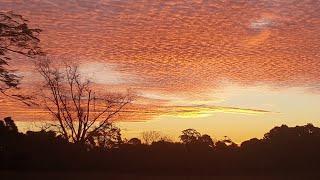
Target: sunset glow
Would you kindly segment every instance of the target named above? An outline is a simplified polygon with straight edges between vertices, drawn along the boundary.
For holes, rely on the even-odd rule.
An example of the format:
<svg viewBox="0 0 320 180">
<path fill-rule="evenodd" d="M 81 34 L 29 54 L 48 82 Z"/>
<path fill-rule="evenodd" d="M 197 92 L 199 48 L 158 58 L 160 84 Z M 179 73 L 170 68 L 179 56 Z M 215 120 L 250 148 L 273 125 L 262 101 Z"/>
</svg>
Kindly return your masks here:
<svg viewBox="0 0 320 180">
<path fill-rule="evenodd" d="M 137 137 L 144 131 L 153 130 L 160 131 L 174 139 L 178 137 L 182 129 L 193 128 L 221 139 L 226 135 L 238 143 L 248 138 L 259 137 L 277 124 L 298 125 L 309 123 L 319 126 L 320 86 L 320 1 L 305 0 L 301 1 L 261 0 L 256 1 L 212 0 L 172 0 L 168 1 L 148 0 L 131 1 L 107 0 L 83 0 L 79 1 L 47 0 L 30 0 L 26 1 L 12 0 L 1 0 L 0 7 L 2 11 L 11 11 L 23 15 L 33 27 L 42 29 L 41 36 L 41 46 L 50 57 L 59 60 L 68 60 L 80 64 L 80 72 L 95 83 L 98 88 L 114 91 L 124 91 L 128 89 L 136 94 L 136 100 L 122 112 L 117 121 L 125 137 Z M 24 130 L 51 119 L 50 114 L 39 107 L 27 107 L 21 103 L 2 97 L 0 107 L 1 118 L 11 115 Z M 41 83 L 41 79 L 35 71 L 32 63 L 28 64 L 16 59 L 18 65 L 14 66 L 24 78 L 19 91 L 23 93 L 35 92 L 38 86 L 31 86 Z"/>
</svg>

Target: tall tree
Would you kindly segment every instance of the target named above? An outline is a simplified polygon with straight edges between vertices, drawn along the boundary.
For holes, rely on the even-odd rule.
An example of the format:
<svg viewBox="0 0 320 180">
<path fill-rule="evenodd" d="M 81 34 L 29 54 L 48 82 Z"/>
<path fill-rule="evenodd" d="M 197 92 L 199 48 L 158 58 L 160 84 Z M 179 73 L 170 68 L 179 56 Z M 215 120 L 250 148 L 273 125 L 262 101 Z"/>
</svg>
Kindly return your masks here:
<svg viewBox="0 0 320 180">
<path fill-rule="evenodd" d="M 89 140 L 90 144 L 90 145 L 97 146 L 101 148 L 108 149 L 115 148 L 119 148 L 120 144 L 122 143 L 121 132 L 120 128 L 116 127 L 111 123 L 107 123 L 105 126 L 105 128 L 103 128 L 92 135 Z"/>
<path fill-rule="evenodd" d="M 64 137 L 72 142 L 81 144 L 90 143 L 98 134 L 105 134 L 104 131 L 114 130 L 114 128 L 110 128 L 110 124 L 117 115 L 122 112 L 123 108 L 131 102 L 133 96 L 129 93 L 125 94 L 117 93 L 101 93 L 101 91 L 95 91 L 92 83 L 82 77 L 76 65 L 66 65 L 63 67 L 55 67 L 50 59 L 43 59 L 38 62 L 37 67 L 38 71 L 44 79 L 44 85 L 42 89 L 42 95 L 46 109 L 52 114 L 56 123 L 55 126 Z M 107 135 L 112 138 L 115 136 Z"/>
<path fill-rule="evenodd" d="M 201 134 L 197 131 L 194 129 L 187 129 L 182 131 L 182 135 L 180 135 L 180 140 L 185 144 L 193 144 L 197 142 L 201 136 Z"/>
<path fill-rule="evenodd" d="M 28 21 L 20 15 L 15 14 L 11 12 L 0 12 L 0 92 L 5 93 L 6 90 L 13 88 L 17 88 L 20 82 L 21 77 L 16 74 L 13 70 L 9 68 L 10 63 L 9 62 L 12 58 L 21 56 L 26 57 L 32 58 L 38 55 L 43 54 L 39 46 L 39 41 L 38 36 L 41 31 L 40 29 L 33 29 L 28 26 Z"/>
</svg>

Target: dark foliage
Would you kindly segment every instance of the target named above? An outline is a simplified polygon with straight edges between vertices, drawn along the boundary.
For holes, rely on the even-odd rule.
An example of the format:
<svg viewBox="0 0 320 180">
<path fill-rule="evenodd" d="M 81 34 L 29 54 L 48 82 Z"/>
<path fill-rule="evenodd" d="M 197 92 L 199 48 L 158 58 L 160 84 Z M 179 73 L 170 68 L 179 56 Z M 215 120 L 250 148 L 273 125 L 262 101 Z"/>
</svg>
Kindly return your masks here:
<svg viewBox="0 0 320 180">
<path fill-rule="evenodd" d="M 28 171 L 100 171 L 112 173 L 132 173 L 155 174 L 199 174 L 222 175 L 256 174 L 260 175 L 271 174 L 295 174 L 300 173 L 317 174 L 319 169 L 320 156 L 318 150 L 320 147 L 320 128 L 314 126 L 310 124 L 303 126 L 289 127 L 284 125 L 280 127 L 276 127 L 265 134 L 264 138 L 260 139 L 255 138 L 244 142 L 239 146 L 234 143 L 229 139 L 225 139 L 214 143 L 209 135 L 202 135 L 194 130 L 183 131 L 184 138 L 188 143 L 169 142 L 162 140 L 154 142 L 150 145 L 142 144 L 140 140 L 135 138 L 121 144 L 118 144 L 112 148 L 98 147 L 94 147 L 70 143 L 61 136 L 57 136 L 54 132 L 46 131 L 19 133 L 17 128 L 11 118 L 5 118 L 5 120 L 0 122 L 0 169 L 5 170 Z"/>
<path fill-rule="evenodd" d="M 8 89 L 13 88 L 17 88 L 20 82 L 21 77 L 17 76 L 13 71 L 8 68 L 10 60 L 14 57 L 20 57 L 18 56 L 28 57 L 32 58 L 43 53 L 38 45 L 39 45 L 40 40 L 37 38 L 41 30 L 39 29 L 33 29 L 29 27 L 27 23 L 28 21 L 21 16 L 10 12 L 0 12 L 0 83 L 0 91 L 3 92 Z"/>
</svg>

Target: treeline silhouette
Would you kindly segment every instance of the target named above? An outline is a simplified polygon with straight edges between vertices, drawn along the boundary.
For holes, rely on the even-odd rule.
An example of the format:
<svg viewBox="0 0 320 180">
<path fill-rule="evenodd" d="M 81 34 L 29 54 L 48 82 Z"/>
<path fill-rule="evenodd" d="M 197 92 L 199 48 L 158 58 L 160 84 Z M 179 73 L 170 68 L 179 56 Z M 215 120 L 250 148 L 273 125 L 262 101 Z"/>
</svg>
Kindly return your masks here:
<svg viewBox="0 0 320 180">
<path fill-rule="evenodd" d="M 158 174 L 200 174 L 221 175 L 226 174 L 230 175 L 235 174 L 284 174 L 301 173 L 316 174 L 319 172 L 320 152 L 320 128 L 314 126 L 309 124 L 303 126 L 289 127 L 285 125 L 274 128 L 264 135 L 262 139 L 255 138 L 244 142 L 240 145 L 233 143 L 230 139 L 226 139 L 214 142 L 209 135 L 202 135 L 194 129 L 188 129 L 183 131 L 180 137 L 181 142 L 170 142 L 162 139 L 158 141 L 147 144 L 142 144 L 140 139 L 136 138 L 119 143 L 115 146 L 106 148 L 102 147 L 71 143 L 64 138 L 51 131 L 29 131 L 25 133 L 20 133 L 13 120 L 9 116 L 0 122 L 0 170 L 28 171 L 100 171 L 114 173 L 135 173 Z"/>
</svg>

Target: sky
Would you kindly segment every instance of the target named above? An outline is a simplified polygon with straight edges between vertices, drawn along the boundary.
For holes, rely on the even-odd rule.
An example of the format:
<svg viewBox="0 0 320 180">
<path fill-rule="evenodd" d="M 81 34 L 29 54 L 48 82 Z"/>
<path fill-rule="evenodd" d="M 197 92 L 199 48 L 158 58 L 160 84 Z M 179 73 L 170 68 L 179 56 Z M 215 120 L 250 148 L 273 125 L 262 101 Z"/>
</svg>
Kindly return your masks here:
<svg viewBox="0 0 320 180">
<path fill-rule="evenodd" d="M 141 132 L 151 130 L 159 131 L 173 138 L 177 138 L 183 129 L 192 128 L 218 139 L 228 136 L 238 143 L 254 137 L 261 137 L 274 126 L 285 124 L 292 126 L 310 123 L 319 126 L 320 88 L 320 1 L 316 0 L 186 0 L 138 0 L 134 1 L 118 0 L 0 0 L 0 9 L 4 11 L 13 11 L 27 18 L 31 26 L 42 29 L 41 46 L 48 54 L 56 59 L 69 59 L 80 63 L 81 72 L 102 87 L 121 90 L 132 89 L 139 97 L 133 102 L 134 114 L 127 114 L 125 118 L 116 121 L 122 129 L 123 135 L 127 137 L 139 136 Z M 19 122 L 20 126 L 26 128 L 31 124 L 40 120 L 49 120 L 47 114 L 38 108 L 30 109 L 2 98 L 0 117 L 10 115 Z M 36 83 L 37 79 L 33 73 L 33 67 L 27 63 L 18 63 L 17 68 L 25 77 L 25 83 Z"/>
</svg>

